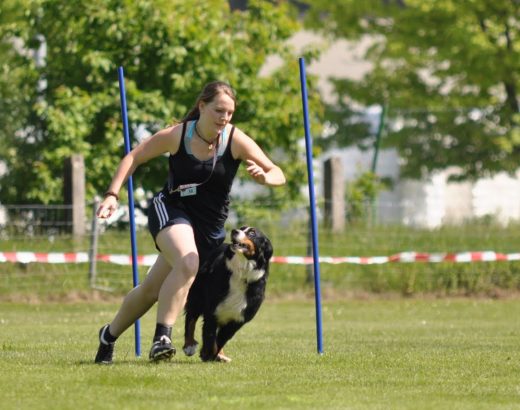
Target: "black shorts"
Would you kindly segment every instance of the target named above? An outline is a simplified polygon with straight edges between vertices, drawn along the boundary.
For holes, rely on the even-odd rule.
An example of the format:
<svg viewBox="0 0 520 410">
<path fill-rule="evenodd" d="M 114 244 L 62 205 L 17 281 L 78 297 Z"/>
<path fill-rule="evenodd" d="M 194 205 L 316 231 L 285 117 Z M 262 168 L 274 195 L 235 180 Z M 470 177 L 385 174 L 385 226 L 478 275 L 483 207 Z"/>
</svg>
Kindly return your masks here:
<svg viewBox="0 0 520 410">
<path fill-rule="evenodd" d="M 200 266 L 204 262 L 209 253 L 223 242 L 225 238 L 225 230 L 222 228 L 209 227 L 190 216 L 184 209 L 166 200 L 164 193 L 160 192 L 153 197 L 148 210 L 148 228 L 154 240 L 156 248 L 161 251 L 157 244 L 156 239 L 159 232 L 166 227 L 178 224 L 187 224 L 191 226 L 194 232 L 194 237 L 199 255 Z"/>
</svg>

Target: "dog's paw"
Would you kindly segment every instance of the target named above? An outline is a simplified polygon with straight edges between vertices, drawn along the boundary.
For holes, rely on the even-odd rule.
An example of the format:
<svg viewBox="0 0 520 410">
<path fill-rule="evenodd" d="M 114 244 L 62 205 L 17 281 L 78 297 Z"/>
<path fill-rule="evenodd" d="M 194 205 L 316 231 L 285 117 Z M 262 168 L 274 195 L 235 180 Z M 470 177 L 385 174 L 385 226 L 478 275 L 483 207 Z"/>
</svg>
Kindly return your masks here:
<svg viewBox="0 0 520 410">
<path fill-rule="evenodd" d="M 224 363 L 228 363 L 232 361 L 233 360 L 229 357 L 228 357 L 221 353 L 219 353 L 216 358 L 215 361 Z"/>
<path fill-rule="evenodd" d="M 194 344 L 188 345 L 183 346 L 183 350 L 186 356 L 192 356 L 196 354 L 198 348 L 198 344 L 196 341 Z"/>
<path fill-rule="evenodd" d="M 216 359 L 216 353 L 210 350 L 204 348 L 204 345 L 201 349 L 200 353 L 200 357 L 202 361 L 206 362 L 215 361 Z"/>
</svg>

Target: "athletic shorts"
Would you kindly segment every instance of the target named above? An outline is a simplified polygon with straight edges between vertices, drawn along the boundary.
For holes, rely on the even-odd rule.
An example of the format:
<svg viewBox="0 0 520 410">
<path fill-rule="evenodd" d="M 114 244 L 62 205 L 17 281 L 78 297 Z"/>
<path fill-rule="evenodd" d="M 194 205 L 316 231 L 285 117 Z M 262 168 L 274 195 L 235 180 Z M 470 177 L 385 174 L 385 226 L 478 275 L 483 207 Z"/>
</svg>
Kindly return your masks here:
<svg viewBox="0 0 520 410">
<path fill-rule="evenodd" d="M 218 247 L 225 240 L 225 230 L 213 227 L 208 227 L 198 221 L 193 219 L 186 211 L 177 205 L 173 204 L 167 200 L 163 192 L 160 192 L 153 197 L 148 210 L 148 228 L 154 240 L 156 248 L 161 251 L 155 240 L 159 232 L 166 227 L 178 224 L 187 224 L 191 226 L 194 232 L 194 237 L 199 255 L 200 266 L 212 250 Z"/>
</svg>

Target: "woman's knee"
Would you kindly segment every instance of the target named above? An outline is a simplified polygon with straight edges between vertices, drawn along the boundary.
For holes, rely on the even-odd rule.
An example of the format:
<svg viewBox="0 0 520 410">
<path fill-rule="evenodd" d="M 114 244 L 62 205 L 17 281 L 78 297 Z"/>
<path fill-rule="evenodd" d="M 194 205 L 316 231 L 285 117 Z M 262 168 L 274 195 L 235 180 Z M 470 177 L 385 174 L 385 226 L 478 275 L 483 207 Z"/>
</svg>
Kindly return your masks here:
<svg viewBox="0 0 520 410">
<path fill-rule="evenodd" d="M 179 262 L 178 267 L 180 273 L 187 279 L 185 280 L 193 281 L 198 271 L 199 265 L 199 258 L 198 254 L 192 252 L 183 256 Z"/>
</svg>

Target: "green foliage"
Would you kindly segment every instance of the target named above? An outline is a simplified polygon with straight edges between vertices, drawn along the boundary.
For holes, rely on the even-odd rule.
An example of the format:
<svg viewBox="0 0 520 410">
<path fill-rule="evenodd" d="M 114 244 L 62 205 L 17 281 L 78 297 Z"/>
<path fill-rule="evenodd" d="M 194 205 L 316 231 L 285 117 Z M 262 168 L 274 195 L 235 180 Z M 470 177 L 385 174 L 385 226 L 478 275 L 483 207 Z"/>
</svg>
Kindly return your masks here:
<svg viewBox="0 0 520 410">
<path fill-rule="evenodd" d="M 358 144 L 373 146 L 373 136 L 366 129 L 349 130 L 345 124 L 353 124 L 353 116 L 357 115 L 354 107 L 389 103 L 387 136 L 383 140 L 383 147 L 397 147 L 403 160 L 402 174 L 407 177 L 418 178 L 429 172 L 453 166 L 459 167 L 460 171 L 456 178 L 473 178 L 502 171 L 513 172 L 517 169 L 520 158 L 519 118 L 520 50 L 517 43 L 520 36 L 520 2 L 507 0 L 416 0 L 396 1 L 370 0 L 361 2 L 354 0 L 313 0 L 307 23 L 312 27 L 335 38 L 344 38 L 357 42 L 363 39 L 370 43 L 364 58 L 372 63 L 372 70 L 360 81 L 336 78 L 335 87 L 340 105 L 334 109 L 330 120 L 338 126 L 335 138 L 339 144 Z"/>
<path fill-rule="evenodd" d="M 4 0 L 0 9 L 0 154 L 1 158 L 16 158 L 16 139 L 27 138 L 23 132 L 27 124 L 26 122 L 31 113 L 30 107 L 36 102 L 36 88 L 37 74 L 35 70 L 34 61 L 25 53 L 19 53 L 16 49 L 17 43 L 13 35 L 27 28 L 27 24 L 23 17 L 25 1 Z"/>
<path fill-rule="evenodd" d="M 286 196 L 296 198 L 304 167 L 300 152 L 293 148 L 303 133 L 301 122 L 301 106 L 297 59 L 285 42 L 299 27 L 288 4 L 273 5 L 269 2 L 250 1 L 246 12 L 231 12 L 227 2 L 213 0 L 205 2 L 183 1 L 59 0 L 27 0 L 21 25 L 14 24 L 19 15 L 0 16 L 0 29 L 6 36 L 1 49 L 9 56 L 0 75 L 0 100 L 10 104 L 2 115 L 1 135 L 8 137 L 5 148 L 0 151 L 0 160 L 6 161 L 8 172 L 2 179 L 0 191 L 3 203 L 60 203 L 62 199 L 62 172 L 64 159 L 74 152 L 84 154 L 87 176 L 87 198 L 104 191 L 124 151 L 117 79 L 117 66 L 124 66 L 132 144 L 136 144 L 138 126 L 151 133 L 185 116 L 205 82 L 220 79 L 230 82 L 237 92 L 238 102 L 234 122 L 257 141 L 268 154 L 282 153 L 276 158 L 286 173 L 289 181 Z M 147 190 L 156 190 L 164 184 L 167 170 L 164 158 L 143 165 L 136 173 L 136 182 Z M 45 42 L 46 60 L 37 67 L 31 59 L 17 53 L 7 46 L 16 38 L 29 50 L 36 50 Z M 268 56 L 281 55 L 284 64 L 268 76 L 258 76 Z M 320 97 L 314 95 L 309 103 L 316 107 Z M 23 136 L 14 136 L 17 130 L 23 130 Z M 23 3 L 11 0 L 12 6 Z"/>
<path fill-rule="evenodd" d="M 346 191 L 347 217 L 350 223 L 365 220 L 371 215 L 366 214 L 370 209 L 370 205 L 374 202 L 380 192 L 389 186 L 379 177 L 374 172 L 367 171 L 358 176 L 356 179 L 348 183 Z"/>
</svg>

